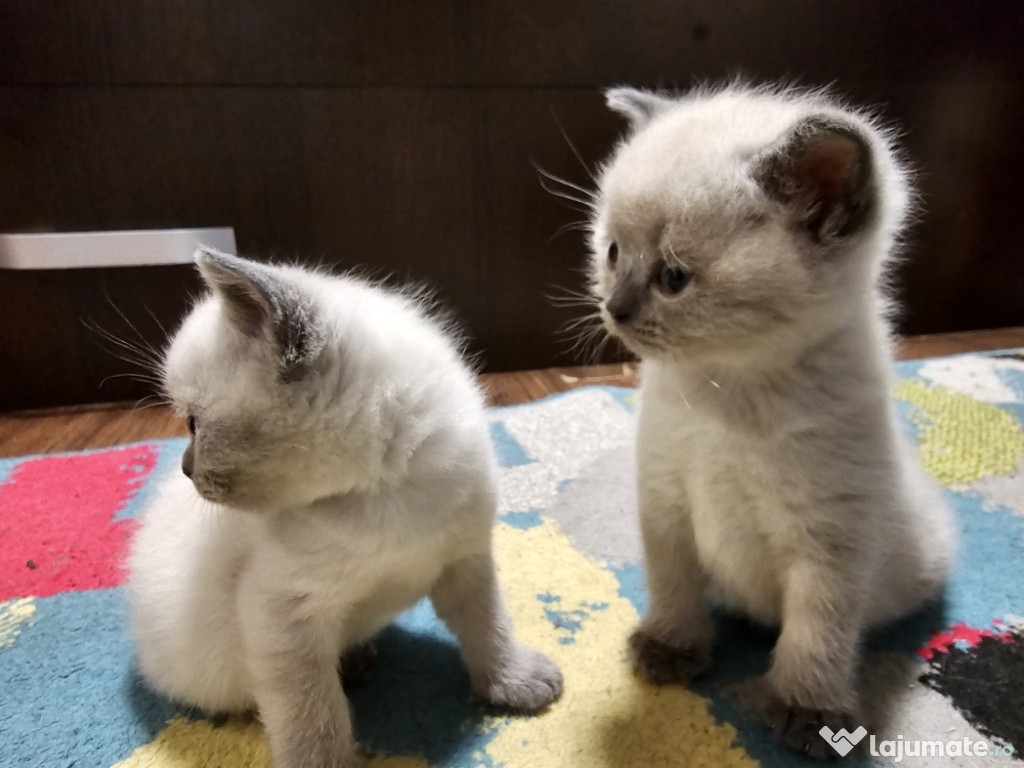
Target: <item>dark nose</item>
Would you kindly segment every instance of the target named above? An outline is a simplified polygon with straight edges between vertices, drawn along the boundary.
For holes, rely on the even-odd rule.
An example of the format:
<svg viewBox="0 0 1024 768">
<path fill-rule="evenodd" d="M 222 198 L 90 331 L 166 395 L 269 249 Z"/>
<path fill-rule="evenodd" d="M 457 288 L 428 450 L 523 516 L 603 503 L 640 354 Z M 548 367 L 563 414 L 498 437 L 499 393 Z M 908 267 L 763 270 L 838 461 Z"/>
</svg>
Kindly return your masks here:
<svg viewBox="0 0 1024 768">
<path fill-rule="evenodd" d="M 624 291 L 620 291 L 616 290 L 607 302 L 606 307 L 608 312 L 617 323 L 626 323 L 634 317 L 639 307 L 639 303 L 635 295 Z"/>
<path fill-rule="evenodd" d="M 193 472 L 193 457 L 194 455 L 193 444 L 190 442 L 183 455 L 181 465 L 183 474 L 187 477 L 191 479 Z"/>
</svg>

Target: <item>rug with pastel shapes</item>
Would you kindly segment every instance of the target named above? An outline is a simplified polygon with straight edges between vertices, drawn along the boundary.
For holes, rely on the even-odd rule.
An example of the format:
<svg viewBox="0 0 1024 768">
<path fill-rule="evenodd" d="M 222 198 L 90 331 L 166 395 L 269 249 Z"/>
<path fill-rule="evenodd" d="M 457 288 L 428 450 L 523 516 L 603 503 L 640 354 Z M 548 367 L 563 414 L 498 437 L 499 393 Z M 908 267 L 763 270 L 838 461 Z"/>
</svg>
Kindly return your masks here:
<svg viewBox="0 0 1024 768">
<path fill-rule="evenodd" d="M 720 615 L 713 671 L 690 688 L 648 686 L 633 676 L 625 656 L 625 640 L 645 608 L 641 547 L 636 522 L 633 470 L 636 392 L 591 386 L 524 406 L 491 410 L 491 434 L 501 466 L 501 508 L 494 535 L 505 592 L 522 638 L 555 658 L 565 672 L 565 695 L 551 710 L 534 717 L 495 716 L 473 702 L 454 641 L 425 601 L 404 614 L 379 636 L 379 657 L 370 682 L 350 692 L 357 736 L 374 766 L 393 768 L 712 768 L 809 766 L 810 760 L 779 747 L 760 725 L 732 706 L 725 687 L 767 667 L 774 634 L 734 616 Z M 270 766 L 267 746 L 258 722 L 240 717 L 212 717 L 174 705 L 147 690 L 135 672 L 121 560 L 157 477 L 177 470 L 184 441 L 170 439 L 91 452 L 0 460 L 0 767 L 236 768 Z M 1009 352 L 899 363 L 893 401 L 926 466 L 957 511 L 963 539 L 954 575 L 942 601 L 867 640 L 865 672 L 866 734 L 843 762 L 851 765 L 1012 766 L 1024 751 L 1024 355 Z"/>
</svg>

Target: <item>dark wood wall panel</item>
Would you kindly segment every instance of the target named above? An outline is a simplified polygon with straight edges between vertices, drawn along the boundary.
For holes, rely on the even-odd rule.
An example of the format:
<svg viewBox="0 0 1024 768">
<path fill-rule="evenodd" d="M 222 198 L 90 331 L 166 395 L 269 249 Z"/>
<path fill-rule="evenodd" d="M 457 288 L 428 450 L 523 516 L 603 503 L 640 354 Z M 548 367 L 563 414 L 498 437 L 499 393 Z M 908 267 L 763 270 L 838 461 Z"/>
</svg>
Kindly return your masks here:
<svg viewBox="0 0 1024 768">
<path fill-rule="evenodd" d="M 0 152 L 0 177 L 20 181 L 0 188 L 0 220 L 7 232 L 233 225 L 241 252 L 263 258 L 296 259 L 432 287 L 474 339 L 473 348 L 491 370 L 570 363 L 552 333 L 570 317 L 543 297 L 560 287 L 578 287 L 582 245 L 577 233 L 550 240 L 560 226 L 578 215 L 541 190 L 534 162 L 584 182 L 586 177 L 559 132 L 560 120 L 571 132 L 605 116 L 600 94 L 583 90 L 471 92 L 456 89 L 150 88 L 0 88 L 0 117 L 18 151 Z M 49 306 L 46 330 L 29 338 L 11 323 L 0 326 L 0 353 L 14 376 L 0 378 L 0 407 L 32 407 L 54 402 L 128 398 L 139 391 L 130 379 L 116 379 L 97 389 L 100 379 L 129 369 L 105 352 L 94 325 L 128 339 L 137 324 L 151 344 L 160 345 L 159 325 L 172 327 L 197 284 L 186 267 L 149 270 L 86 270 L 22 273 L 0 271 L 0 297 L 14 297 L 6 311 L 17 317 L 36 317 L 34 307 Z M 605 120 L 603 130 L 579 146 L 592 157 L 614 139 L 615 122 Z"/>
<path fill-rule="evenodd" d="M 855 103 L 874 105 L 903 131 L 908 158 L 918 170 L 923 206 L 898 277 L 906 300 L 901 329 L 916 333 L 1024 324 L 1024 248 L 1017 233 L 1024 165 L 1016 138 L 1024 121 L 1024 70 L 1020 48 L 1024 5 L 1012 3 L 780 0 L 776 2 L 562 2 L 306 0 L 284 4 L 261 0 L 0 0 L 0 231 L 47 231 L 232 225 L 242 252 L 262 257 L 295 258 L 429 283 L 461 320 L 490 371 L 576 362 L 554 332 L 576 313 L 554 307 L 543 295 L 580 286 L 584 247 L 579 232 L 551 236 L 580 215 L 540 189 L 534 164 L 584 185 L 589 180 L 561 133 L 563 126 L 590 167 L 608 153 L 622 125 L 603 108 L 600 88 L 621 83 L 672 87 L 742 74 L 754 80 L 794 79 L 813 84 L 832 82 Z M 0 409 L 136 397 L 147 390 L 126 378 L 102 380 L 129 368 L 103 351 L 82 319 L 125 337 L 134 323 L 148 342 L 158 345 L 199 285 L 187 266 L 146 269 L 0 274 Z"/>
<path fill-rule="evenodd" d="M 67 270 L 55 272 L 0 272 L 0 292 L 3 322 L 0 341 L 0 410 L 109 401 L 138 400 L 154 391 L 148 378 L 154 371 L 138 350 L 158 350 L 190 297 L 198 292 L 200 286 L 192 268 L 185 265 L 111 270 Z M 104 336 L 111 333 L 123 341 L 117 344 Z"/>
<path fill-rule="evenodd" d="M 0 30 L 7 30 L 0 51 L 0 82 L 28 84 L 179 84 L 575 86 L 595 87 L 622 80 L 688 85 L 693 74 L 718 78 L 732 71 L 774 78 L 812 76 L 817 83 L 843 79 L 845 87 L 864 77 L 935 76 L 935 71 L 969 59 L 996 61 L 1018 70 L 1023 14 L 1019 2 L 853 0 L 841 3 L 816 0 L 736 0 L 729 2 L 662 0 L 595 2 L 591 0 L 346 0 L 246 0 L 3 0 L 0 4 Z"/>
</svg>

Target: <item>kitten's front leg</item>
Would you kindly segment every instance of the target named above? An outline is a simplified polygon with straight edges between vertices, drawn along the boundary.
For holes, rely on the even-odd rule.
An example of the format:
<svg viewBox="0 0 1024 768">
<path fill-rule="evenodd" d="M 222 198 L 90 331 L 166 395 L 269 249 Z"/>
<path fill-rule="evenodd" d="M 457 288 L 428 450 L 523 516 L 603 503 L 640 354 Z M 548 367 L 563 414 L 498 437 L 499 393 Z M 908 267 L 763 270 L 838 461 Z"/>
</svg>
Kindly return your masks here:
<svg viewBox="0 0 1024 768">
<path fill-rule="evenodd" d="M 737 691 L 741 702 L 758 711 L 783 743 L 817 758 L 832 758 L 837 755 L 819 733 L 824 725 L 837 732 L 842 727 L 852 732 L 857 726 L 858 707 L 854 679 L 860 641 L 862 589 L 856 581 L 844 576 L 835 562 L 809 559 L 794 562 L 786 573 L 781 633 L 774 649 L 772 666 L 765 676 L 740 685 Z"/>
<path fill-rule="evenodd" d="M 302 614 L 302 600 L 276 592 L 250 573 L 243 578 L 239 599 L 239 614 L 242 622 L 245 651 L 253 683 L 258 712 L 270 742 L 274 768 L 358 768 L 363 765 L 353 738 L 347 701 L 343 693 L 337 670 L 339 646 L 331 628 Z"/>
<path fill-rule="evenodd" d="M 448 566 L 431 592 L 431 599 L 438 614 L 459 640 L 463 657 L 468 667 L 473 692 L 491 704 L 518 712 L 529 713 L 542 709 L 560 696 L 563 683 L 562 674 L 556 665 L 543 653 L 515 643 L 511 620 L 500 594 L 493 557 L 489 551 L 459 561 Z"/>
<path fill-rule="evenodd" d="M 710 662 L 712 635 L 712 624 L 704 594 L 706 579 L 698 561 L 692 522 L 682 489 L 676 498 L 670 499 L 651 489 L 642 475 L 640 481 L 640 519 L 645 552 L 646 574 L 650 605 L 648 613 L 629 640 L 632 659 L 639 674 L 651 683 L 685 683 L 704 671 Z"/>
</svg>

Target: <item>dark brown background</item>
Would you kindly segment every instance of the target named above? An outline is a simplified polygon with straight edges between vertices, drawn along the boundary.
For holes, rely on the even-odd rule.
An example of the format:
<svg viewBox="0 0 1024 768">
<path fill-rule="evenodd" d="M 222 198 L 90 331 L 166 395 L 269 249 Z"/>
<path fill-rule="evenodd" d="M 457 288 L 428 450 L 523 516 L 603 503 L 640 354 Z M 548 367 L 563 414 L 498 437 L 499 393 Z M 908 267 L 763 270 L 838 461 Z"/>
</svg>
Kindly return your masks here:
<svg viewBox="0 0 1024 768">
<path fill-rule="evenodd" d="M 0 0 L 0 231 L 53 231 L 231 225 L 243 253 L 370 267 L 432 284 L 462 320 L 490 371 L 571 363 L 553 332 L 572 315 L 544 300 L 553 285 L 578 286 L 584 246 L 577 233 L 549 238 L 576 215 L 540 189 L 532 163 L 581 183 L 587 179 L 561 134 L 560 123 L 591 165 L 606 154 L 622 125 L 603 108 L 599 88 L 617 84 L 676 87 L 736 75 L 834 85 L 856 103 L 876 105 L 903 129 L 909 157 L 919 170 L 925 213 L 912 232 L 902 277 L 906 302 L 901 330 L 916 333 L 1024 324 L 1021 230 L 1024 104 L 1021 58 L 1024 5 L 1017 3 L 781 0 L 733 2 L 535 0 L 523 1 L 237 0 Z M 163 338 L 157 322 L 172 326 L 198 285 L 187 267 L 0 274 L 0 409 L 139 397 L 146 389 L 128 379 L 100 380 L 130 368 L 102 350 L 89 322 L 124 337 L 131 334 L 112 302 L 155 344 Z"/>
</svg>

